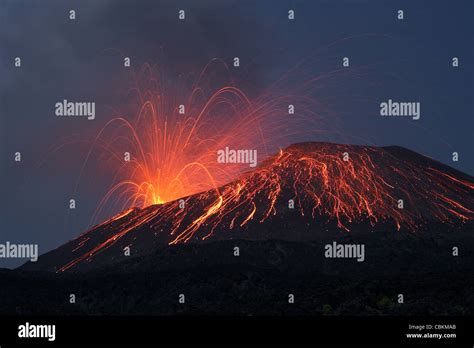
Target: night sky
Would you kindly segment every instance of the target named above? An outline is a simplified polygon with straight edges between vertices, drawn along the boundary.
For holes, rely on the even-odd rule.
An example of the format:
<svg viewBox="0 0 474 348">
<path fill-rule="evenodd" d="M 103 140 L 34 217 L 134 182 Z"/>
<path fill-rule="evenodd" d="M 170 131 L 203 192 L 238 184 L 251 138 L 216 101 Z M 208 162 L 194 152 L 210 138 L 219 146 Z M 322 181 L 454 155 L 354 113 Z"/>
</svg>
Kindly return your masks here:
<svg viewBox="0 0 474 348">
<path fill-rule="evenodd" d="M 164 66 L 169 76 L 195 73 L 216 56 L 229 64 L 236 55 L 240 58 L 241 66 L 233 71 L 236 84 L 253 99 L 266 92 L 272 83 L 298 65 L 287 84 L 288 91 L 303 81 L 340 68 L 343 57 L 349 57 L 351 74 L 341 74 L 321 84 L 313 93 L 332 111 L 322 127 L 328 131 L 311 134 L 302 130 L 274 148 L 300 141 L 327 141 L 380 146 L 400 145 L 428 156 L 474 176 L 473 137 L 473 105 L 474 49 L 472 19 L 473 1 L 316 1 L 283 1 L 265 0 L 243 1 L 213 0 L 173 1 L 110 1 L 100 0 L 66 1 L 1 0 L 0 5 L 0 151 L 1 161 L 0 242 L 38 243 L 41 254 L 58 246 L 80 234 L 89 226 L 92 213 L 109 184 L 107 177 L 91 170 L 80 183 L 76 197 L 78 208 L 71 214 L 68 206 L 87 147 L 71 145 L 49 156 L 47 151 L 67 136 L 92 134 L 112 117 L 113 111 L 127 109 L 126 92 L 133 84 L 131 71 L 136 71 L 146 63 Z M 64 99 L 96 102 L 96 120 L 55 118 L 54 103 Z M 379 103 L 388 99 L 421 102 L 421 119 L 384 118 L 379 115 Z M 13 267 L 25 261 L 0 259 L 0 267 Z M 123 68 L 123 56 L 132 57 L 132 68 Z M 22 163 L 15 163 L 13 159 L 15 151 L 22 152 Z M 178 21 L 179 9 L 186 10 L 186 20 Z M 14 66 L 14 57 L 22 57 L 21 69 Z M 71 22 L 68 14 L 70 9 L 75 9 L 77 18 Z M 295 20 L 288 21 L 288 9 L 295 10 Z M 452 151 L 459 151 L 459 162 L 452 162 Z M 459 57 L 459 67 L 452 68 L 452 57 Z M 398 9 L 404 10 L 404 20 L 397 20 Z"/>
</svg>

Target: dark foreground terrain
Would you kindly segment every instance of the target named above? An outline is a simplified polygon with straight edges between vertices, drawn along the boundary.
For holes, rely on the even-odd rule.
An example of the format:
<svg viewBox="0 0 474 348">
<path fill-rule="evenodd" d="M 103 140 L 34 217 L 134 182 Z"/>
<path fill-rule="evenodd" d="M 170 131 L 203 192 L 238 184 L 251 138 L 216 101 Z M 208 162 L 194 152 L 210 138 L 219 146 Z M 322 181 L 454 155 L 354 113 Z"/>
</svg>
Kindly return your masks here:
<svg viewBox="0 0 474 348">
<path fill-rule="evenodd" d="M 366 259 L 363 263 L 352 259 L 324 259 L 324 241 L 298 242 L 276 240 L 262 241 L 233 240 L 165 247 L 145 256 L 131 257 L 105 267 L 84 272 L 69 272 L 63 273 L 17 270 L 0 270 L 0 314 L 36 314 L 121 314 L 172 315 L 177 314 L 264 315 L 472 315 L 474 311 L 473 245 L 463 245 L 457 257 L 452 256 L 452 239 L 448 242 L 434 238 L 429 242 L 425 238 L 401 239 L 366 239 Z M 233 256 L 234 246 L 240 247 L 240 256 Z M 76 294 L 76 304 L 69 303 L 70 294 Z M 404 304 L 398 304 L 398 294 L 404 294 Z M 179 303 L 179 294 L 185 294 L 185 304 Z M 288 294 L 294 294 L 294 303 L 288 303 Z M 344 242 L 350 242 L 352 237 L 346 237 Z"/>
</svg>

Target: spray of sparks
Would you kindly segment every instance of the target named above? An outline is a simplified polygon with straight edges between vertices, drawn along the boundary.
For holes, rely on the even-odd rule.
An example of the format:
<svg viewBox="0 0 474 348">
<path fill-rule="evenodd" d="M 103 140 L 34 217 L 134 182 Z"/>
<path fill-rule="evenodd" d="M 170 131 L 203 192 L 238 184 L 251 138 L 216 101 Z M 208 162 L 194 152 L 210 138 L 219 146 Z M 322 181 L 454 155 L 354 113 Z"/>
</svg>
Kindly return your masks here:
<svg viewBox="0 0 474 348">
<path fill-rule="evenodd" d="M 115 117 L 105 124 L 94 138 L 83 167 L 84 169 L 94 151 L 101 150 L 103 162 L 110 168 L 114 168 L 113 184 L 101 199 L 92 221 L 97 221 L 106 211 L 117 212 L 133 207 L 145 208 L 151 205 L 162 204 L 200 192 L 215 189 L 233 180 L 243 172 L 249 169 L 248 165 L 217 163 L 217 152 L 226 148 L 256 150 L 260 160 L 285 143 L 285 139 L 291 132 L 288 125 L 311 130 L 314 134 L 323 129 L 324 116 L 315 112 L 306 93 L 301 93 L 299 97 L 282 94 L 278 97 L 263 95 L 253 101 L 228 78 L 223 82 L 210 81 L 210 71 L 216 64 L 228 72 L 228 68 L 222 61 L 214 59 L 204 68 L 190 87 L 166 82 L 159 79 L 149 66 L 145 66 L 141 74 L 146 86 L 137 86 L 133 91 L 138 97 L 139 110 L 136 117 L 131 120 L 124 116 Z M 298 101 L 298 114 L 289 114 L 289 105 Z"/>
</svg>

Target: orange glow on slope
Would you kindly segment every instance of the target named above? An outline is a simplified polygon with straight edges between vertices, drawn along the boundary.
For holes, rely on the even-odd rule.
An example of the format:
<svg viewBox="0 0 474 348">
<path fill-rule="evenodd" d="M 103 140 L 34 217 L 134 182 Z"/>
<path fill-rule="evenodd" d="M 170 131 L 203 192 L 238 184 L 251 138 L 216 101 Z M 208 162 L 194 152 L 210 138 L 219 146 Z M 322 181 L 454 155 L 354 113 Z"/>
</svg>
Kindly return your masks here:
<svg viewBox="0 0 474 348">
<path fill-rule="evenodd" d="M 458 220 L 465 221 L 474 219 L 474 201 L 465 197 L 472 197 L 472 183 L 458 179 L 429 167 L 426 168 L 415 162 L 387 165 L 387 163 L 397 163 L 398 159 L 386 150 L 368 147 L 358 147 L 354 154 L 354 146 L 320 143 L 307 144 L 308 149 L 291 146 L 274 157 L 271 164 L 263 167 L 237 181 L 223 187 L 219 196 L 209 190 L 202 199 L 207 202 L 212 201 L 211 207 L 218 206 L 219 209 L 212 209 L 212 215 L 208 211 L 179 234 L 182 219 L 172 215 L 167 218 L 177 221 L 172 234 L 177 234 L 171 244 L 190 241 L 199 227 L 205 226 L 209 233 L 202 239 L 209 238 L 217 226 L 233 229 L 236 222 L 242 227 L 256 217 L 261 224 L 271 216 L 288 211 L 287 205 L 289 199 L 293 199 L 302 217 L 306 216 L 310 219 L 318 219 L 322 216 L 326 216 L 337 223 L 337 227 L 344 231 L 350 231 L 352 224 L 368 219 L 372 226 L 384 222 L 393 223 L 398 230 L 402 227 L 414 231 L 428 220 L 433 220 L 447 223 Z M 343 161 L 343 155 L 347 151 L 351 157 L 348 161 Z M 404 209 L 398 207 L 398 199 L 404 200 Z"/>
</svg>

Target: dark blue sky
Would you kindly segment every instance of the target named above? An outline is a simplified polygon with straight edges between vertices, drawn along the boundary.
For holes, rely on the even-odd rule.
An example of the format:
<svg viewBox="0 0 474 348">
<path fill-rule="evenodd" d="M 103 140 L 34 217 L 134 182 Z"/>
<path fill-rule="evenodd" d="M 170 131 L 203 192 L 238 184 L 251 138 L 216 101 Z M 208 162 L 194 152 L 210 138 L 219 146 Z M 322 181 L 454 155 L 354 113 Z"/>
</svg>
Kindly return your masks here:
<svg viewBox="0 0 474 348">
<path fill-rule="evenodd" d="M 102 0 L 64 1 L 3 0 L 0 4 L 0 145 L 1 165 L 0 242 L 39 243 L 40 251 L 45 252 L 78 235 L 88 226 L 90 217 L 108 183 L 90 175 L 81 184 L 77 197 L 81 203 L 73 214 L 68 213 L 67 202 L 71 194 L 84 153 L 68 148 L 37 166 L 50 147 L 66 135 L 91 133 L 90 122 L 67 122 L 54 117 L 54 104 L 63 99 L 93 101 L 97 103 L 96 129 L 110 118 L 112 108 L 119 109 L 132 82 L 130 72 L 122 67 L 122 56 L 131 56 L 134 68 L 148 62 L 165 66 L 170 76 L 199 71 L 210 59 L 218 57 L 229 63 L 235 55 L 241 58 L 241 67 L 235 74 L 236 83 L 251 97 L 258 97 L 276 80 L 304 59 L 306 63 L 286 82 L 289 90 L 303 81 L 339 68 L 343 56 L 350 57 L 352 74 L 338 76 L 314 90 L 315 97 L 323 99 L 335 117 L 327 120 L 329 132 L 297 135 L 287 141 L 320 140 L 375 145 L 400 145 L 427 155 L 467 173 L 474 175 L 473 138 L 473 110 L 474 45 L 472 23 L 473 1 L 348 1 L 284 1 L 265 0 L 243 1 L 215 0 L 171 1 L 108 1 Z M 419 121 L 379 117 L 379 103 L 388 99 L 420 102 L 422 115 Z M 183 23 L 176 19 L 179 8 L 186 10 L 186 19 Z M 460 65 L 456 70 L 450 66 L 452 56 L 459 57 Z M 13 163 L 13 154 L 22 151 L 22 164 Z M 0 260 L 0 267 L 16 265 L 17 261 Z M 77 19 L 71 22 L 67 16 L 70 9 L 76 10 Z M 22 57 L 22 68 L 13 67 L 13 58 Z M 459 151 L 460 162 L 451 162 L 452 151 Z M 286 18 L 289 9 L 295 10 L 295 20 L 291 22 Z M 405 20 L 397 20 L 397 9 L 404 9 Z"/>
</svg>

